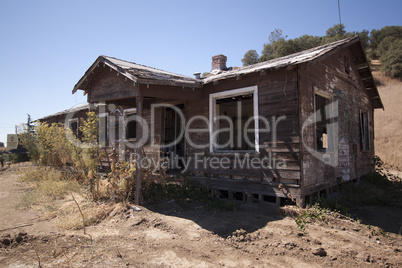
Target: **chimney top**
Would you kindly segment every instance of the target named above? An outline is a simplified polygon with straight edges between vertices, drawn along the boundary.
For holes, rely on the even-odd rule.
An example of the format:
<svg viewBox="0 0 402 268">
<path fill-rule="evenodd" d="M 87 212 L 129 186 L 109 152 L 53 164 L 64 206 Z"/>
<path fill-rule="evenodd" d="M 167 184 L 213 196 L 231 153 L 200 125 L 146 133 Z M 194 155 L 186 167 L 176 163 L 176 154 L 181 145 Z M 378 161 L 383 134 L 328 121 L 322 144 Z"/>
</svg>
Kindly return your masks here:
<svg viewBox="0 0 402 268">
<path fill-rule="evenodd" d="M 227 58 L 225 55 L 220 54 L 212 57 L 212 71 L 215 70 L 227 70 L 226 64 Z"/>
</svg>

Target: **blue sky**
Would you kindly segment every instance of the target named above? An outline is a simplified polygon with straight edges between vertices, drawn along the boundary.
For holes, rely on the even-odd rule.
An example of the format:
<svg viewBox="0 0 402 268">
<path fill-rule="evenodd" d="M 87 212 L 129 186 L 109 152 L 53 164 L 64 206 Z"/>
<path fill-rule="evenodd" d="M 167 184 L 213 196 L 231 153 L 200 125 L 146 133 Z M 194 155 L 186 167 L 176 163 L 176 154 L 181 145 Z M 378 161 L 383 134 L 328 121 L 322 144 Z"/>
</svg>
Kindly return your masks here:
<svg viewBox="0 0 402 268">
<path fill-rule="evenodd" d="M 324 35 L 328 28 L 339 22 L 337 0 L 324 0 L 238 1 L 234 0 L 174 1 L 156 1 L 152 0 L 134 1 L 89 1 L 44 1 L 0 0 L 0 82 L 0 142 L 6 142 L 6 133 L 14 133 L 14 125 L 26 122 L 28 112 L 35 119 L 69 108 L 86 101 L 80 90 L 73 96 L 71 92 L 74 86 L 99 55 L 107 55 L 173 72 L 190 76 L 195 72 L 210 72 L 212 55 L 223 54 L 228 57 L 227 66 L 241 66 L 241 59 L 246 51 L 253 49 L 260 53 L 271 31 L 279 27 L 288 38 L 294 38 L 304 34 L 315 35 Z M 388 25 L 402 25 L 402 0 L 374 0 L 341 0 L 341 15 L 347 31 L 356 31 L 378 29 Z"/>
</svg>

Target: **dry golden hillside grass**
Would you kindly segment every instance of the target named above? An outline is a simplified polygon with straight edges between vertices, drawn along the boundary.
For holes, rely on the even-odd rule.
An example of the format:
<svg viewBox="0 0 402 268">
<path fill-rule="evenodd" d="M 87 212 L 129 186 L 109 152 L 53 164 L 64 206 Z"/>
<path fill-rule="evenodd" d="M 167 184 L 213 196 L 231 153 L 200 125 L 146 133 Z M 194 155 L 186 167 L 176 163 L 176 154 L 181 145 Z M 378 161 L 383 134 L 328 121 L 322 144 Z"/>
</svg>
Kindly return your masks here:
<svg viewBox="0 0 402 268">
<path fill-rule="evenodd" d="M 384 73 L 375 70 L 373 73 L 374 78 L 381 84 L 377 86 L 384 105 L 384 110 L 379 109 L 375 110 L 375 118 L 374 122 L 375 132 L 375 146 L 376 154 L 384 161 L 386 165 L 394 169 L 402 170 L 402 83 L 400 80 L 387 77 Z"/>
</svg>

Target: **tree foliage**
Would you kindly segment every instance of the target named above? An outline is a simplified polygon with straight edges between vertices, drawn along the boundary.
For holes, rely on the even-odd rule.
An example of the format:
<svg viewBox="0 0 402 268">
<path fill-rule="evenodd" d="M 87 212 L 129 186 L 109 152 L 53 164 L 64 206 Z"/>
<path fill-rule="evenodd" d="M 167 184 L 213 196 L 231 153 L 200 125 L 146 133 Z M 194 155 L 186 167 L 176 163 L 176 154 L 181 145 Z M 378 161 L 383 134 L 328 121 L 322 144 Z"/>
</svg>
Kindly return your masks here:
<svg viewBox="0 0 402 268">
<path fill-rule="evenodd" d="M 364 48 L 364 49 L 368 49 L 370 44 L 370 32 L 367 30 L 362 30 L 361 32 L 355 31 L 353 31 L 351 35 L 354 36 L 358 35 L 359 36 Z"/>
<path fill-rule="evenodd" d="M 309 35 L 304 35 L 300 37 L 293 39 L 286 40 L 286 37 L 282 36 L 282 31 L 279 32 L 278 29 L 271 33 L 269 38 L 270 42 L 269 43 L 265 43 L 263 48 L 261 57 L 259 58 L 259 62 L 261 62 L 288 55 L 294 53 L 298 52 L 315 47 L 320 45 L 322 41 L 322 37 L 313 36 Z"/>
<path fill-rule="evenodd" d="M 372 59 L 379 59 L 381 62 L 381 68 L 385 73 L 387 75 L 394 78 L 402 78 L 401 58 L 402 48 L 402 26 L 386 26 L 379 30 L 372 30 L 370 36 L 370 42 L 367 50 L 368 56 Z"/>
<path fill-rule="evenodd" d="M 334 26 L 329 28 L 326 32 L 326 36 L 329 37 L 341 36 L 341 37 L 345 35 L 346 33 L 344 24 L 335 24 Z"/>
<path fill-rule="evenodd" d="M 382 51 L 378 51 L 378 49 L 381 43 L 388 37 L 393 37 L 397 39 L 401 39 L 402 37 L 402 26 L 386 26 L 379 30 L 377 30 L 373 29 L 370 34 L 370 42 L 368 54 L 370 58 L 375 59 L 379 59 Z"/>
<path fill-rule="evenodd" d="M 401 78 L 402 76 L 402 39 L 392 38 L 387 44 L 387 48 L 381 55 L 380 53 L 381 67 L 382 71 L 384 72 L 391 77 L 396 78 Z M 385 40 L 384 38 L 384 41 L 380 43 L 380 48 L 383 43 Z"/>
<path fill-rule="evenodd" d="M 242 60 L 243 66 L 246 66 L 251 65 L 257 63 L 258 63 L 259 56 L 256 50 L 250 50 L 246 52 Z"/>
<path fill-rule="evenodd" d="M 19 138 L 20 138 L 25 148 L 27 149 L 28 153 L 28 157 L 30 161 L 37 162 L 39 159 L 39 154 L 37 142 L 37 136 L 35 130 L 37 126 L 36 125 L 31 119 L 31 117 L 28 113 L 27 122 L 28 123 L 20 125 L 18 130 L 19 134 Z"/>
<path fill-rule="evenodd" d="M 287 36 L 283 36 L 283 33 L 281 29 L 275 29 L 275 30 L 271 32 L 268 38 L 269 43 L 272 44 L 283 39 L 283 40 L 287 38 Z"/>
<path fill-rule="evenodd" d="M 258 57 L 258 62 L 266 61 L 298 52 L 315 47 L 346 38 L 358 35 L 366 52 L 370 59 L 380 59 L 382 64 L 382 69 L 388 76 L 395 77 L 402 77 L 401 70 L 401 52 L 402 26 L 387 26 L 379 30 L 373 30 L 370 32 L 366 29 L 360 31 L 346 32 L 344 24 L 336 24 L 327 30 L 325 36 L 317 36 L 305 35 L 292 39 L 287 39 L 287 36 L 284 36 L 282 30 L 276 29 L 269 34 L 268 42 L 264 44 L 260 58 L 256 50 L 251 50 L 247 51 L 242 60 L 244 66 L 256 63 Z"/>
</svg>

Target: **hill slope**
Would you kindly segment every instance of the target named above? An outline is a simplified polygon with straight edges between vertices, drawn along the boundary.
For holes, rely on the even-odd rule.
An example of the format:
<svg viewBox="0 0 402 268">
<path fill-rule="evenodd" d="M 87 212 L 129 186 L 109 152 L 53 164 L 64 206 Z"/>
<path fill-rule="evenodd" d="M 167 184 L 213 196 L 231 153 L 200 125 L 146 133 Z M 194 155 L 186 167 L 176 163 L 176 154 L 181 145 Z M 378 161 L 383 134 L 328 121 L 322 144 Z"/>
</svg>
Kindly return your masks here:
<svg viewBox="0 0 402 268">
<path fill-rule="evenodd" d="M 400 80 L 387 77 L 384 73 L 378 71 L 374 71 L 373 76 L 380 84 L 378 87 L 379 92 L 384 105 L 384 110 L 376 110 L 374 123 L 375 125 L 375 146 L 376 154 L 384 161 L 386 165 L 394 169 L 402 170 L 402 83 Z"/>
</svg>

